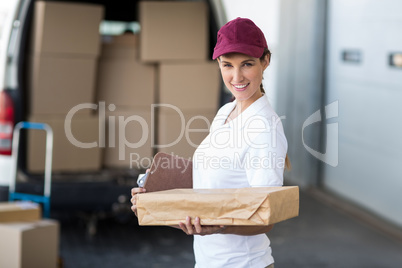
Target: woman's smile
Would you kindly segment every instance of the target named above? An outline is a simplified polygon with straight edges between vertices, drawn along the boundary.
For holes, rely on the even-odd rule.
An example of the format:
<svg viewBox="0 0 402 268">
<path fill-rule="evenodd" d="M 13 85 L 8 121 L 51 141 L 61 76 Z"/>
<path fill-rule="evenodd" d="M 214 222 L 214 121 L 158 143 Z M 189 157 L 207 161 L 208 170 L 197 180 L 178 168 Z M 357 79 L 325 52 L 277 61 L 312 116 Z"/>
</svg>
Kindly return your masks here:
<svg viewBox="0 0 402 268">
<path fill-rule="evenodd" d="M 232 84 L 232 85 L 235 89 L 237 91 L 245 91 L 249 85 L 251 83 L 246 83 L 248 84 Z"/>
</svg>

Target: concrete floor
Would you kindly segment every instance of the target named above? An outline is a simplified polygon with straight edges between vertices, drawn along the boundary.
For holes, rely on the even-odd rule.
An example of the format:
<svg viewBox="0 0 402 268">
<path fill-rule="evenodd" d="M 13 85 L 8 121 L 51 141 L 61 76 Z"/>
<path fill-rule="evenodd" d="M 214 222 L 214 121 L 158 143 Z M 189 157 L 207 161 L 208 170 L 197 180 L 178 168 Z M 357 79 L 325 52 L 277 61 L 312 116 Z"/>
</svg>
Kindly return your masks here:
<svg viewBox="0 0 402 268">
<path fill-rule="evenodd" d="M 402 241 L 384 232 L 378 228 L 376 228 L 337 208 L 309 193 L 302 192 L 300 202 L 300 216 L 296 218 L 277 224 L 269 234 L 271 241 L 276 268 L 395 268 L 402 267 Z M 103 268 L 132 267 L 157 268 L 162 267 L 177 268 L 194 266 L 194 259 L 192 249 L 192 237 L 187 236 L 180 231 L 169 227 L 139 227 L 134 216 L 123 224 L 111 219 L 100 220 L 98 224 L 97 233 L 93 236 L 88 236 L 86 226 L 82 218 L 68 217 L 61 219 L 61 237 L 60 252 L 65 268 L 87 268 L 98 267 Z"/>
</svg>

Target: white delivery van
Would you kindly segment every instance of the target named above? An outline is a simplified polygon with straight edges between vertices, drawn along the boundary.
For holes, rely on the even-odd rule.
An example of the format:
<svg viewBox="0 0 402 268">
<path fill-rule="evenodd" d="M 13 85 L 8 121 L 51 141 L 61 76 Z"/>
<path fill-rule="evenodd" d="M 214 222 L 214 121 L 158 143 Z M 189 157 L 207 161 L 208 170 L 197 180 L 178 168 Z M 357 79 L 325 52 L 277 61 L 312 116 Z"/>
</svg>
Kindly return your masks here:
<svg viewBox="0 0 402 268">
<path fill-rule="evenodd" d="M 41 112 L 49 107 L 60 108 L 55 98 L 43 99 L 47 95 L 42 92 L 32 90 L 34 81 L 29 79 L 38 74 L 33 74 L 30 65 L 37 55 L 36 50 L 32 52 L 32 32 L 42 21 L 34 21 L 34 15 L 35 6 L 39 1 L 31 0 L 9 0 L 0 2 L 0 202 L 8 199 L 10 181 L 15 179 L 11 177 L 12 164 L 11 157 L 14 126 L 20 121 L 31 121 L 34 117 L 44 118 L 32 113 L 35 104 L 35 112 Z M 68 172 L 54 172 L 52 183 L 51 206 L 56 209 L 68 209 L 91 212 L 106 211 L 112 212 L 113 208 L 129 207 L 130 191 L 131 187 L 135 186 L 137 177 L 144 170 L 120 168 L 108 168 L 102 165 L 100 169 L 93 172 L 82 172 L 73 168 Z M 64 4 L 73 3 L 87 7 L 91 5 L 102 7 L 102 22 L 99 30 L 108 31 L 109 35 L 122 33 L 122 25 L 137 25 L 129 30 L 133 31 L 141 29 L 139 21 L 139 1 L 113 0 L 76 0 L 72 1 L 41 1 L 45 3 L 42 12 L 48 12 L 46 5 L 50 3 L 59 3 Z M 18 163 L 18 174 L 17 191 L 40 195 L 43 191 L 43 172 L 31 172 L 28 166 L 27 148 L 32 145 L 32 140 L 28 140 L 28 133 L 21 135 Z M 206 60 L 210 57 L 218 28 L 224 23 L 224 15 L 220 1 L 202 1 L 206 8 L 208 25 L 206 33 L 208 42 Z M 72 43 L 67 45 L 59 40 L 54 40 L 55 46 L 35 41 L 35 45 L 41 46 L 42 52 L 55 51 L 61 54 L 66 52 L 61 49 L 73 50 L 76 46 Z M 87 10 L 78 10 L 67 20 L 73 25 L 81 18 L 85 17 Z M 66 148 L 63 152 L 63 159 L 75 158 Z M 52 35 L 74 34 L 63 29 L 57 30 Z M 48 68 L 58 68 L 59 61 L 48 62 Z M 100 102 L 94 99 L 91 107 L 99 108 Z M 219 100 L 225 99 L 225 94 L 219 89 Z M 77 67 L 81 68 L 90 61 L 82 61 Z M 67 94 L 66 99 L 75 94 L 81 94 L 81 92 Z M 54 116 L 55 112 L 49 110 L 48 116 Z M 182 19 L 188 19 L 192 16 L 182 16 Z M 88 45 L 80 39 L 74 40 Z M 43 60 L 38 66 L 47 63 Z M 148 57 L 152 57 L 154 53 L 149 53 Z M 75 82 L 70 79 L 66 83 Z M 80 27 L 75 31 L 82 31 Z M 81 127 L 88 127 L 87 123 Z"/>
</svg>

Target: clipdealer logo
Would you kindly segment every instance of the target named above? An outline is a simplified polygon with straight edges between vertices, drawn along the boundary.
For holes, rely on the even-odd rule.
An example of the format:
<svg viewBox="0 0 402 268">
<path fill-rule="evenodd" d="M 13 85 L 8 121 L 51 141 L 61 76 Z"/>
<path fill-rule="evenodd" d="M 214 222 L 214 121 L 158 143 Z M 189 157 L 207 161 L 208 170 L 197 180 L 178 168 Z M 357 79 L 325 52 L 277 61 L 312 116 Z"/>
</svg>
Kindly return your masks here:
<svg viewBox="0 0 402 268">
<path fill-rule="evenodd" d="M 161 148 L 168 147 L 175 144 L 185 137 L 188 143 L 195 147 L 198 147 L 190 139 L 189 133 L 194 132 L 208 132 L 210 125 L 209 120 L 203 116 L 198 116 L 190 120 L 186 123 L 182 112 L 176 106 L 168 104 L 153 104 L 151 108 L 151 127 L 143 117 L 135 114 L 127 117 L 114 115 L 106 117 L 106 110 L 112 112 L 116 110 L 115 104 L 110 104 L 106 107 L 105 102 L 99 102 L 99 104 L 89 103 L 78 104 L 69 111 L 65 119 L 64 124 L 65 134 L 70 143 L 79 148 L 93 148 L 97 147 L 106 148 L 106 130 L 109 135 L 108 142 L 108 147 L 118 147 L 119 160 L 125 160 L 126 156 L 126 148 L 130 148 L 135 149 L 145 145 L 149 138 L 151 139 L 151 148 Z M 305 143 L 304 130 L 312 124 L 322 121 L 321 114 L 321 110 L 317 110 L 304 121 L 302 128 L 302 141 L 303 145 L 308 152 L 316 158 L 333 167 L 338 166 L 338 123 L 326 123 L 326 130 L 325 153 L 313 149 Z M 167 144 L 156 144 L 153 137 L 155 135 L 150 135 L 155 129 L 155 109 L 161 106 L 171 109 L 179 114 L 182 127 L 179 135 L 174 141 Z M 74 135 L 72 131 L 72 121 L 75 114 L 79 111 L 85 109 L 98 110 L 99 122 L 99 136 L 97 141 L 87 142 L 79 141 Z M 126 128 L 128 124 L 137 124 L 138 128 L 141 133 L 139 140 L 135 142 L 130 142 L 126 136 Z M 339 113 L 338 108 L 338 100 L 325 106 L 325 120 L 338 117 Z M 194 129 L 190 127 L 193 120 L 200 120 L 204 121 L 208 128 L 198 129 Z M 269 125 L 269 129 L 275 132 L 277 121 L 273 120 L 274 125 Z M 130 155 L 130 158 L 137 157 L 137 159 L 130 159 L 130 161 L 139 161 L 140 156 L 137 154 Z M 273 136 L 272 146 L 276 145 L 276 137 L 274 132 Z M 262 123 L 257 120 L 253 120 L 254 124 L 256 122 Z M 252 141 L 251 145 L 257 146 Z M 105 123 L 108 122 L 108 130 Z"/>
<path fill-rule="evenodd" d="M 338 128 L 338 123 L 326 123 L 326 135 L 325 146 L 326 150 L 325 153 L 318 152 L 310 147 L 305 143 L 304 136 L 304 129 L 309 126 L 322 120 L 321 115 L 321 110 L 317 110 L 317 111 L 307 118 L 303 124 L 302 129 L 302 139 L 303 145 L 308 152 L 316 158 L 325 163 L 333 167 L 337 167 L 338 165 L 339 154 L 338 149 L 339 145 L 338 139 L 339 141 Z M 339 117 L 338 100 L 325 106 L 325 119 L 327 120 L 333 118 Z"/>
<path fill-rule="evenodd" d="M 136 149 L 145 145 L 150 138 L 152 148 L 162 148 L 169 147 L 178 143 L 184 137 L 191 146 L 198 146 L 190 139 L 190 133 L 195 132 L 203 132 L 207 133 L 210 126 L 209 120 L 204 116 L 199 115 L 191 118 L 186 123 L 184 115 L 178 107 L 170 104 L 152 104 L 150 113 L 152 121 L 148 122 L 144 118 L 136 114 L 128 115 L 130 116 L 114 115 L 105 116 L 107 111 L 112 112 L 116 110 L 116 105 L 110 104 L 106 106 L 105 102 L 99 102 L 99 104 L 89 103 L 84 103 L 74 106 L 68 113 L 64 121 L 64 126 L 65 134 L 70 143 L 77 147 L 85 149 L 98 147 L 103 148 L 107 146 L 110 148 L 118 148 L 119 160 L 126 160 L 126 148 Z M 159 107 L 163 107 L 175 112 L 180 120 L 180 132 L 174 141 L 166 144 L 157 144 L 154 139 L 155 135 L 151 135 L 155 130 L 155 115 Z M 73 133 L 72 128 L 73 116 L 82 109 L 88 109 L 97 110 L 99 122 L 98 137 L 97 141 L 85 142 L 80 141 Z M 126 132 L 126 127 L 131 124 L 135 124 L 138 130 L 139 139 L 134 142 L 127 139 Z M 206 127 L 201 129 L 192 128 L 192 125 L 195 120 L 203 122 Z M 139 158 L 139 154 L 131 153 L 130 158 L 136 157 Z M 132 161 L 137 161 L 137 159 L 129 159 Z M 106 139 L 106 133 L 108 133 L 108 139 Z"/>
<path fill-rule="evenodd" d="M 98 147 L 102 148 L 106 148 L 106 109 L 111 112 L 115 111 L 116 107 L 113 103 L 106 108 L 105 102 L 100 102 L 99 105 L 92 103 L 83 103 L 75 106 L 67 113 L 64 123 L 64 128 L 66 136 L 70 143 L 77 147 L 86 149 Z M 144 145 L 147 141 L 149 134 L 149 128 L 148 124 L 144 118 L 138 115 L 133 114 L 133 115 L 126 117 L 118 115 L 116 123 L 116 116 L 109 116 L 108 121 L 109 126 L 108 133 L 109 133 L 108 146 L 113 148 L 118 146 L 119 150 L 119 160 L 125 160 L 125 148 L 138 148 Z M 98 141 L 86 142 L 79 141 L 72 132 L 72 121 L 75 114 L 79 111 L 84 109 L 89 109 L 98 110 L 99 123 L 98 136 Z M 140 139 L 135 142 L 128 141 L 125 135 L 126 131 L 125 132 L 126 126 L 130 123 L 135 123 L 139 125 L 139 128 L 142 133 Z M 116 137 L 118 137 L 118 143 L 116 146 Z M 117 126 L 117 130 L 118 134 L 116 134 L 116 124 Z"/>
</svg>

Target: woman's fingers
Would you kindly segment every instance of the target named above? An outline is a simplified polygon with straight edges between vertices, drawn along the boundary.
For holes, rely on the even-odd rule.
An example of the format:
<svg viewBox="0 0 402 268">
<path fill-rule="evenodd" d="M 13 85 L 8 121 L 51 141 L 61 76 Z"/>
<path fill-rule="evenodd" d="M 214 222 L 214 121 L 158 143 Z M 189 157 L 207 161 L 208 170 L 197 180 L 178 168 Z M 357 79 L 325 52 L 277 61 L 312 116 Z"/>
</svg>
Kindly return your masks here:
<svg viewBox="0 0 402 268">
<path fill-rule="evenodd" d="M 187 216 L 185 222 L 181 222 L 180 221 L 179 226 L 183 232 L 184 232 L 188 235 L 205 235 L 214 234 L 218 231 L 223 229 L 222 226 L 203 226 L 202 227 L 200 218 L 198 217 L 195 218 L 193 224 L 191 221 L 191 217 Z"/>
<path fill-rule="evenodd" d="M 203 233 L 202 232 L 202 227 L 200 223 L 200 218 L 198 217 L 196 217 L 194 223 L 195 232 L 199 234 Z"/>
<path fill-rule="evenodd" d="M 189 234 L 189 233 L 187 229 L 186 224 L 182 222 L 181 223 L 180 221 L 179 226 L 183 232 L 187 234 L 188 236 Z"/>
<path fill-rule="evenodd" d="M 137 187 L 133 188 L 132 187 L 131 192 L 132 198 L 130 200 L 132 204 L 131 209 L 135 214 L 137 217 L 137 208 L 136 204 L 137 200 L 137 194 L 146 192 L 147 191 L 143 188 Z"/>
<path fill-rule="evenodd" d="M 135 206 L 136 205 L 137 197 L 135 194 L 130 200 L 133 206 L 134 205 Z"/>
<path fill-rule="evenodd" d="M 188 235 L 193 235 L 194 233 L 194 227 L 191 223 L 191 217 L 187 216 L 185 222 L 183 223 L 184 222 L 179 222 L 179 226 L 183 232 L 184 232 Z"/>
<path fill-rule="evenodd" d="M 179 226 L 182 231 L 187 234 L 187 231 L 184 224 L 185 223 L 179 222 Z"/>
<path fill-rule="evenodd" d="M 132 200 L 130 200 L 132 204 L 131 209 L 135 214 L 137 217 L 137 209 L 136 202 L 137 196 L 135 195 L 130 199 Z"/>
<path fill-rule="evenodd" d="M 194 229 L 192 224 L 191 223 L 191 217 L 187 216 L 186 219 L 185 225 L 187 232 L 187 234 L 192 235 L 194 234 Z"/>
<path fill-rule="evenodd" d="M 134 196 L 136 194 L 146 192 L 145 188 L 137 187 L 133 188 L 131 190 L 131 195 Z"/>
</svg>

